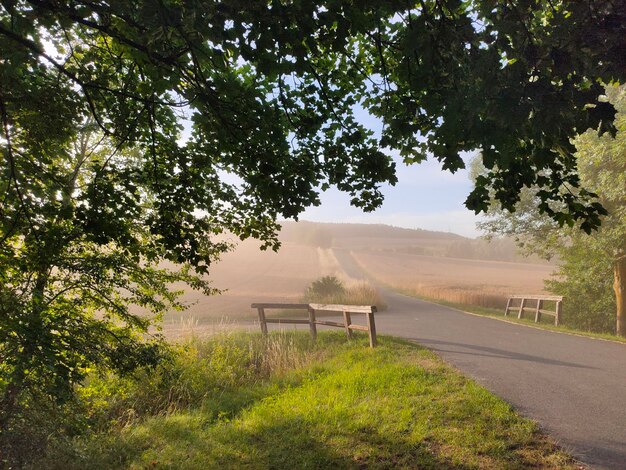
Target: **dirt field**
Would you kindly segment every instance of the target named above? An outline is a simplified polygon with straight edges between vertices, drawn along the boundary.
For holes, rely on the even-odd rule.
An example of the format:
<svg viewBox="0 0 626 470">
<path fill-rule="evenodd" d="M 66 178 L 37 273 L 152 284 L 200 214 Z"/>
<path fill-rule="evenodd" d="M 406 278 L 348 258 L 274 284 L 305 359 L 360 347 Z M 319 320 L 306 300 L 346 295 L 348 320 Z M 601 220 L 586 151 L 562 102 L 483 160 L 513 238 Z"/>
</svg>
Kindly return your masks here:
<svg viewBox="0 0 626 470">
<path fill-rule="evenodd" d="M 537 294 L 544 293 L 543 280 L 549 278 L 554 270 L 553 266 L 535 264 L 463 259 L 364 251 L 351 251 L 359 266 L 380 282 L 401 289 L 413 292 L 426 297 L 489 307 L 503 308 L 508 295 L 516 293 L 528 293 Z"/>
<path fill-rule="evenodd" d="M 314 280 L 324 275 L 337 275 L 338 267 L 331 251 L 292 243 L 285 243 L 277 253 L 270 251 L 259 251 L 259 242 L 247 241 L 242 243 L 234 251 L 224 255 L 222 260 L 211 269 L 210 276 L 213 286 L 219 289 L 227 289 L 221 295 L 207 296 L 192 290 L 182 298 L 191 304 L 188 310 L 165 315 L 164 327 L 167 334 L 185 330 L 229 327 L 236 320 L 256 318 L 256 312 L 249 307 L 252 302 L 299 302 L 307 286 Z"/>
<path fill-rule="evenodd" d="M 294 232 L 284 234 L 282 247 L 278 253 L 260 251 L 258 241 L 245 241 L 212 268 L 210 274 L 214 287 L 226 290 L 222 295 L 208 297 L 191 290 L 183 299 L 191 304 L 186 312 L 176 312 L 166 315 L 164 325 L 166 335 L 177 336 L 196 331 L 208 332 L 233 327 L 233 323 L 256 319 L 256 312 L 249 307 L 252 302 L 299 302 L 307 286 L 322 275 L 336 275 L 348 286 L 354 281 L 343 274 L 332 249 L 351 249 L 356 261 L 365 271 L 380 282 L 427 297 L 484 306 L 503 308 L 506 296 L 512 293 L 543 293 L 543 280 L 549 277 L 554 267 L 547 265 L 429 256 L 411 252 L 424 247 L 431 253 L 444 252 L 447 245 L 463 238 L 456 235 L 422 231 L 410 231 L 383 226 L 331 225 L 309 224 L 310 228 L 319 232 L 327 231 L 332 227 L 332 247 L 320 248 L 311 242 L 311 238 Z"/>
</svg>

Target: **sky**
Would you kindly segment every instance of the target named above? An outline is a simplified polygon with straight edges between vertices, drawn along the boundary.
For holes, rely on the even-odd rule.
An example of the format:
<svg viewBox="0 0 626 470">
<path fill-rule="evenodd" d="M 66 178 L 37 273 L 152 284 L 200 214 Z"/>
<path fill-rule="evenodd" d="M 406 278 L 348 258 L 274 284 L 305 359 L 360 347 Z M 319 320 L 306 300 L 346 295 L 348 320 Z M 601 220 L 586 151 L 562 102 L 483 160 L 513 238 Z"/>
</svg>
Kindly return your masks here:
<svg viewBox="0 0 626 470">
<path fill-rule="evenodd" d="M 392 155 L 395 161 L 398 180 L 395 186 L 386 185 L 382 187 L 385 200 L 381 208 L 368 214 L 350 205 L 349 196 L 335 189 L 329 190 L 321 195 L 321 206 L 309 208 L 300 216 L 300 220 L 323 222 L 384 224 L 407 228 L 449 232 L 474 238 L 480 235 L 475 225 L 480 218 L 463 205 L 473 186 L 467 169 L 459 170 L 454 174 L 441 168 L 441 164 L 436 159 L 431 158 L 420 164 L 406 165 L 398 155 Z M 382 123 L 362 109 L 357 109 L 354 114 L 360 122 L 373 131 L 377 138 L 380 134 Z M 463 157 L 467 167 L 474 156 L 466 153 Z"/>
<path fill-rule="evenodd" d="M 349 196 L 334 189 L 329 190 L 321 195 L 322 205 L 307 209 L 299 219 L 322 222 L 355 223 L 379 223 L 407 228 L 416 228 L 454 233 L 469 237 L 476 237 L 480 234 L 474 224 L 480 219 L 462 204 L 473 187 L 467 170 L 459 170 L 455 174 L 442 170 L 439 162 L 432 158 L 423 163 L 406 166 L 399 158 L 395 158 L 398 181 L 395 187 L 387 185 L 382 188 L 385 199 L 382 207 L 372 213 L 365 213 L 360 209 L 350 206 Z"/>
</svg>

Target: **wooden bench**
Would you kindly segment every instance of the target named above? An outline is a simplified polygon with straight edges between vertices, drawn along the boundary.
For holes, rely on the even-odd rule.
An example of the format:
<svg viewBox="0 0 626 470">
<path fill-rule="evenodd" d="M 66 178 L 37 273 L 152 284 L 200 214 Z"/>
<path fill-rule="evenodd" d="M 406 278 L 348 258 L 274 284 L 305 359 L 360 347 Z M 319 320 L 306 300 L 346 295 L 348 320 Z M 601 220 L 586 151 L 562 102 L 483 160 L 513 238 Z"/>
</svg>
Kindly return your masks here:
<svg viewBox="0 0 626 470">
<path fill-rule="evenodd" d="M 513 295 L 508 298 L 507 305 L 505 311 L 505 316 L 508 316 L 509 312 L 516 310 L 518 319 L 523 318 L 526 310 L 532 310 L 536 313 L 534 320 L 537 324 L 541 319 L 541 315 L 544 314 L 554 316 L 554 322 L 557 327 L 560 323 L 562 312 L 562 304 L 563 298 L 562 296 L 540 295 L 529 295 Z M 543 305 L 545 301 L 551 301 L 555 302 L 555 311 L 543 309 Z M 528 301 L 536 302 L 534 306 L 527 306 Z M 519 306 L 514 306 L 513 301 L 520 301 Z"/>
<path fill-rule="evenodd" d="M 264 335 L 268 334 L 267 323 L 290 324 L 308 324 L 310 329 L 311 337 L 315 340 L 317 336 L 317 325 L 322 325 L 327 326 L 344 328 L 348 337 L 351 338 L 353 330 L 359 330 L 368 332 L 370 347 L 375 347 L 377 342 L 374 314 L 377 311 L 376 306 L 363 306 L 328 304 L 300 304 L 278 303 L 252 303 L 251 308 L 257 308 L 261 330 Z M 307 310 L 309 319 L 267 318 L 265 311 L 269 309 L 294 310 Z M 327 320 L 320 320 L 316 318 L 316 312 L 335 312 L 343 315 L 343 322 L 339 322 Z M 352 324 L 352 314 L 365 314 L 367 325 Z"/>
</svg>

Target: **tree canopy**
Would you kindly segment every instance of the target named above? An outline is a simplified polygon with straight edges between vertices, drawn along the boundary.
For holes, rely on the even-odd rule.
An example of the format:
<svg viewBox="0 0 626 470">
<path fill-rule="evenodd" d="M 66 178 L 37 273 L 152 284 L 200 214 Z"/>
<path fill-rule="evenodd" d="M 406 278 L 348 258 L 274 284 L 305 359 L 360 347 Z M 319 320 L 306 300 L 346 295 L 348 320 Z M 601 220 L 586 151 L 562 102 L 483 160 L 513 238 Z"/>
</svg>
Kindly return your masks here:
<svg viewBox="0 0 626 470">
<path fill-rule="evenodd" d="M 147 332 L 148 322 L 127 307 L 134 303 L 160 313 L 177 302 L 168 285 L 177 279 L 211 292 L 202 276 L 226 245 L 212 237 L 228 231 L 242 238 L 257 237 L 276 248 L 277 218 L 296 218 L 307 206 L 319 204 L 318 191 L 334 186 L 350 194 L 352 204 L 370 211 L 382 204 L 381 184 L 396 182 L 392 152 L 397 150 L 407 163 L 420 163 L 431 153 L 452 171 L 463 167 L 461 152 L 481 150 L 488 171 L 481 175 L 466 204 L 476 211 L 486 210 L 492 193 L 503 207 L 513 208 L 524 186 L 538 185 L 539 208 L 562 224 L 579 220 L 584 231 L 596 228 L 604 209 L 586 189 L 579 187 L 571 138 L 587 129 L 614 133 L 614 107 L 601 98 L 604 84 L 625 80 L 625 0 L 558 1 L 554 0 L 497 1 L 493 0 L 348 1 L 140 0 L 99 1 L 11 0 L 0 2 L 0 198 L 0 407 L 0 432 L 10 429 L 9 416 L 37 383 L 52 398 L 71 394 L 71 388 L 94 362 L 121 370 L 154 360 L 154 350 L 136 330 Z M 354 117 L 360 107 L 381 118 L 384 128 L 377 137 Z M 174 271 L 157 268 L 165 260 L 183 267 Z"/>
<path fill-rule="evenodd" d="M 577 225 L 570 227 L 559 227 L 558 223 L 539 211 L 538 188 L 531 188 L 523 190 L 514 212 L 493 208 L 488 211 L 487 218 L 478 226 L 489 233 L 500 233 L 515 238 L 527 253 L 534 252 L 546 257 L 556 257 L 560 260 L 556 278 L 547 282 L 548 288 L 567 297 L 565 322 L 591 330 L 614 332 L 626 337 L 626 106 L 626 87 L 607 87 L 606 94 L 618 111 L 615 122 L 618 131 L 615 137 L 607 135 L 599 136 L 592 130 L 588 130 L 573 140 L 577 150 L 575 155 L 578 170 L 583 186 L 597 194 L 597 199 L 609 212 L 602 218 L 602 226 L 590 235 L 583 233 Z M 484 171 L 477 159 L 472 168 L 475 177 Z"/>
<path fill-rule="evenodd" d="M 603 83 L 623 80 L 625 72 L 624 41 L 626 6 L 623 1 L 566 1 L 528 0 L 521 2 L 438 0 L 406 2 L 216 1 L 180 1 L 56 2 L 38 0 L 4 2 L 1 19 L 3 100 L 7 118 L 17 123 L 17 112 L 32 116 L 20 125 L 36 140 L 54 133 L 60 140 L 88 115 L 117 146 L 138 145 L 144 155 L 151 154 L 152 178 L 158 185 L 159 214 L 180 212 L 179 220 L 158 216 L 164 239 L 181 260 L 188 257 L 178 246 L 209 228 L 194 217 L 194 227 L 173 235 L 191 206 L 210 212 L 214 227 L 227 226 L 238 234 L 271 238 L 276 216 L 293 217 L 318 200 L 316 191 L 331 184 L 351 193 L 353 204 L 371 210 L 382 202 L 378 184 L 395 181 L 392 162 L 381 150 L 398 149 L 407 162 L 421 162 L 430 151 L 451 171 L 464 166 L 459 152 L 481 150 L 487 169 L 466 203 L 474 210 L 486 210 L 490 188 L 505 207 L 513 207 L 522 186 L 539 185 L 542 209 L 564 223 L 582 218 L 584 229 L 596 228 L 601 207 L 588 202 L 586 191 L 579 191 L 571 138 L 589 128 L 613 131 L 614 108 L 599 98 Z M 385 126 L 379 142 L 353 116 L 357 103 L 383 119 Z M 174 145 L 181 131 L 177 113 L 187 113 L 195 127 L 188 145 Z M 241 176 L 243 184 L 237 188 L 219 181 L 219 169 Z M 554 211 L 551 201 L 563 202 L 562 210 Z M 186 177 L 186 195 L 177 184 Z"/>
</svg>

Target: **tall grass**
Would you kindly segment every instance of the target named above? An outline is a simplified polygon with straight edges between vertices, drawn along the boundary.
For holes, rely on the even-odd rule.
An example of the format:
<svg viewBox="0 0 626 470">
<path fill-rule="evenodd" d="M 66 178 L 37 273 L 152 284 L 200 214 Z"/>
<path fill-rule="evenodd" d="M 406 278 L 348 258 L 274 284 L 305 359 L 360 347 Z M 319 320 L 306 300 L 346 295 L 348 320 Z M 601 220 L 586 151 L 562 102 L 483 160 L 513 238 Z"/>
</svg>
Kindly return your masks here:
<svg viewBox="0 0 626 470">
<path fill-rule="evenodd" d="M 234 334 L 190 342 L 157 377 L 151 374 L 136 379 L 135 389 L 124 390 L 114 383 L 116 392 L 129 406 L 141 401 L 155 409 L 140 419 L 98 430 L 91 438 L 76 439 L 71 449 L 45 457 L 38 468 L 69 470 L 87 468 L 179 468 L 183 469 L 296 468 L 334 469 L 341 468 L 519 468 L 574 469 L 574 462 L 541 433 L 532 422 L 516 415 L 510 406 L 475 383 L 464 378 L 429 351 L 403 341 L 382 337 L 378 349 L 369 349 L 364 334 L 347 343 L 342 332 L 320 334 L 316 343 L 311 342 L 306 333 L 255 335 Z M 93 400 L 103 395 L 94 392 Z"/>
<path fill-rule="evenodd" d="M 219 333 L 207 338 L 192 337 L 183 343 L 174 345 L 168 358 L 155 369 L 140 371 L 132 377 L 121 377 L 110 375 L 93 375 L 79 392 L 88 417 L 95 429 L 106 429 L 111 426 L 125 426 L 149 416 L 167 415 L 191 408 L 201 407 L 209 414 L 227 415 L 236 411 L 263 392 L 262 387 L 256 388 L 265 381 L 278 377 L 288 371 L 298 370 L 318 358 L 322 352 L 309 344 L 310 340 L 306 336 L 290 335 L 278 332 L 265 337 L 232 331 Z M 247 391 L 242 396 L 232 392 L 245 386 Z"/>
<path fill-rule="evenodd" d="M 413 286 L 402 288 L 403 291 L 415 296 L 435 300 L 442 300 L 457 304 L 477 306 L 504 310 L 507 302 L 507 297 L 501 294 L 488 293 L 467 289 L 450 287 L 428 286 Z"/>
</svg>

